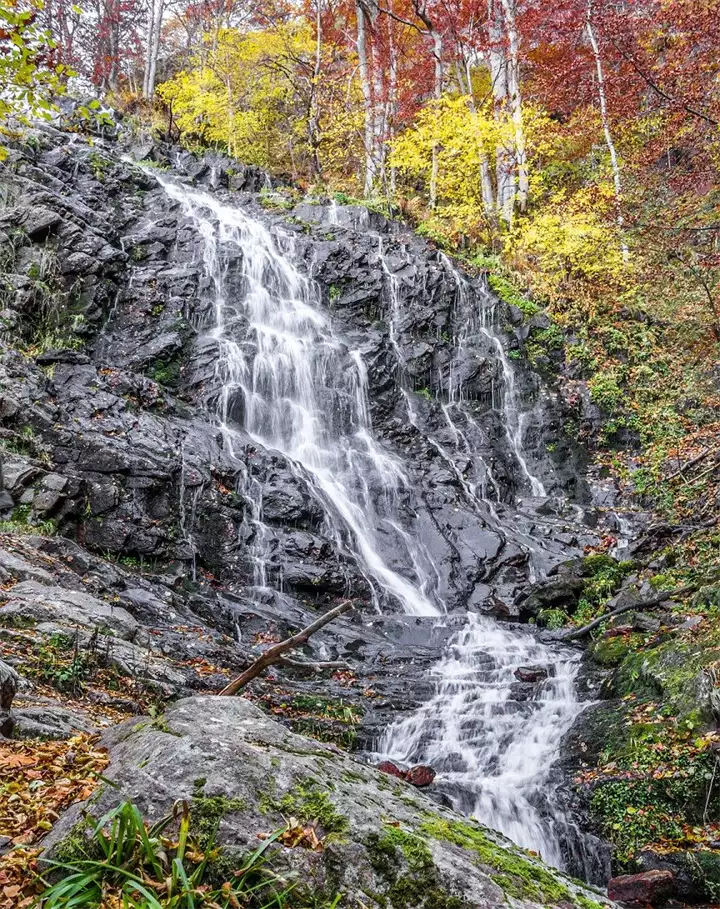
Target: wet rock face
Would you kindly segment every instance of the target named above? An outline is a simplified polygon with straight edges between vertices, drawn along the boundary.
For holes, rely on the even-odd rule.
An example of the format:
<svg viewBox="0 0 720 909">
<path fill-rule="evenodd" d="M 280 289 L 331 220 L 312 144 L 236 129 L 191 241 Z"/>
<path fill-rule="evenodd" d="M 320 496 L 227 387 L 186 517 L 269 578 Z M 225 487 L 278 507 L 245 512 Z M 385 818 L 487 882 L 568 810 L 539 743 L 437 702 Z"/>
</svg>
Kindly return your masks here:
<svg viewBox="0 0 720 909">
<path fill-rule="evenodd" d="M 563 493 L 583 493 L 575 450 L 561 431 L 568 408 L 522 364 L 522 342 L 529 326 L 490 296 L 480 279 L 461 275 L 435 250 L 403 228 L 355 206 L 300 205 L 290 212 L 265 209 L 257 192 L 267 184 L 264 175 L 213 155 L 204 160 L 137 149 L 141 159 L 178 163 L 174 178 L 203 188 L 269 226 L 280 249 L 318 289 L 314 302 L 346 344 L 346 363 L 358 356 L 367 371 L 368 405 L 374 437 L 407 474 L 393 507 L 408 529 L 406 546 L 381 537 L 382 556 L 391 570 L 412 579 L 416 558 L 433 565 L 434 596 L 451 614 L 445 622 L 404 616 L 353 557 L 352 541 L 306 470 L 245 432 L 245 402 L 228 383 L 224 343 L 214 332 L 217 291 L 204 268 L 202 236 L 153 175 L 121 160 L 114 146 L 90 147 L 47 130 L 34 146 L 17 149 L 8 179 L 9 207 L 0 214 L 0 242 L 8 274 L 0 314 L 6 333 L 0 341 L 0 435 L 6 447 L 5 482 L 12 504 L 4 515 L 20 533 L 37 528 L 41 535 L 21 547 L 0 537 L 3 631 L 15 642 L 64 640 L 82 650 L 101 647 L 102 668 L 166 699 L 219 689 L 266 646 L 306 625 L 324 608 L 350 596 L 358 609 L 308 643 L 301 655 L 307 660 L 345 662 L 349 668 L 334 674 L 287 668 L 253 684 L 251 695 L 311 734 L 370 752 L 390 720 L 432 697 L 434 683 L 427 673 L 469 610 L 510 620 L 528 617 L 528 580 L 595 540 Z M 58 704 L 26 700 L 15 712 L 24 735 L 52 736 L 84 728 L 82 715 L 69 714 Z M 227 293 L 241 299 L 246 290 L 241 251 L 226 246 L 222 263 Z M 250 363 L 258 341 L 253 327 L 238 314 L 231 337 Z M 463 891 L 474 905 L 494 905 L 484 880 Z M 123 692 L 110 707 L 132 714 L 141 710 L 141 697 Z M 532 699 L 535 680 L 518 679 L 518 701 Z M 216 415 L 222 404 L 235 434 L 232 447 Z M 359 475 L 377 501 L 388 491 Z M 418 785 L 430 784 L 431 770 L 416 771 Z M 104 704 L 108 692 L 87 692 Z M 541 480 L 548 495 L 534 497 Z"/>
<path fill-rule="evenodd" d="M 46 133 L 36 149 L 20 148 L 10 181 L 10 206 L 0 218 L 0 243 L 11 252 L 12 293 L 4 294 L 5 323 L 42 352 L 32 361 L 7 348 L 0 360 L 2 426 L 21 457 L 8 459 L 8 490 L 32 522 L 51 521 L 90 549 L 160 563 L 175 560 L 237 585 L 267 584 L 315 603 L 329 602 L 340 596 L 371 597 L 366 579 L 328 524 L 327 513 L 305 477 L 279 453 L 265 449 L 249 438 L 242 452 L 229 453 L 214 416 L 225 379 L 221 346 L 207 331 L 214 323 L 213 289 L 202 265 L 202 238 L 150 173 L 120 161 L 114 147 L 69 145 L 65 136 Z M 202 161 L 176 154 L 178 178 L 206 187 L 279 230 L 278 243 L 315 282 L 338 330 L 366 364 L 373 429 L 384 445 L 404 462 L 410 481 L 399 507 L 414 521 L 414 536 L 437 566 L 436 597 L 450 609 L 471 609 L 494 614 L 522 591 L 528 575 L 528 548 L 539 566 L 553 564 L 569 548 L 587 541 L 587 532 L 561 512 L 547 515 L 513 509 L 516 495 L 529 493 L 528 481 L 510 445 L 502 399 L 504 376 L 494 337 L 509 351 L 519 344 L 517 318 L 489 296 L 481 282 L 459 276 L 443 257 L 409 232 L 359 208 L 301 204 L 288 216 L 262 210 L 254 194 L 267 182 L 263 175 L 212 156 Z M 526 460 L 552 492 L 568 484 L 573 462 L 562 468 L 547 458 L 546 445 L 559 436 L 563 409 L 519 362 L 514 375 Z M 228 289 L 243 293 L 240 257 L 227 249 Z M 389 550 L 385 557 L 393 569 L 412 575 L 408 552 Z M 483 316 L 477 333 L 467 338 L 467 300 Z M 243 425 L 243 401 L 230 398 L 229 415 L 239 429 Z M 37 282 L 48 288 L 57 311 L 46 317 Z M 253 332 L 239 323 L 235 337 L 252 353 Z M 256 572 L 259 552 L 265 561 L 264 578 Z M 261 522 L 254 503 L 261 488 Z M 141 160 L 157 153 L 138 147 Z"/>
</svg>

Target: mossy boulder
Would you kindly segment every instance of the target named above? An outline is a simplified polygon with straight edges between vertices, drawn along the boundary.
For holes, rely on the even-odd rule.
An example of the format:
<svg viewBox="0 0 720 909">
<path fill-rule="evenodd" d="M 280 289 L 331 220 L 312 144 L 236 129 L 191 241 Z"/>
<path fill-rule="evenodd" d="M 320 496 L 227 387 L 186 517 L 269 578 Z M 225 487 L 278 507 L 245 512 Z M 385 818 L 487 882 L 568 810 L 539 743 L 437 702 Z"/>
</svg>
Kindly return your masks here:
<svg viewBox="0 0 720 909">
<path fill-rule="evenodd" d="M 133 719 L 114 728 L 103 738 L 112 755 L 105 786 L 90 804 L 74 807 L 58 823 L 45 844 L 51 853 L 60 849 L 66 859 L 82 809 L 97 817 L 124 800 L 132 800 L 150 821 L 168 814 L 178 798 L 190 802 L 193 836 L 203 844 L 212 840 L 222 847 L 222 861 L 228 870 L 271 834 L 286 827 L 300 833 L 274 842 L 269 860 L 274 869 L 293 874 L 297 883 L 288 904 L 302 905 L 310 892 L 317 906 L 445 909 L 558 906 L 592 909 L 607 900 L 561 874 L 493 832 L 434 803 L 408 785 L 357 762 L 337 748 L 293 734 L 244 699 L 208 696 L 183 699 L 166 711 L 162 724 Z"/>
</svg>

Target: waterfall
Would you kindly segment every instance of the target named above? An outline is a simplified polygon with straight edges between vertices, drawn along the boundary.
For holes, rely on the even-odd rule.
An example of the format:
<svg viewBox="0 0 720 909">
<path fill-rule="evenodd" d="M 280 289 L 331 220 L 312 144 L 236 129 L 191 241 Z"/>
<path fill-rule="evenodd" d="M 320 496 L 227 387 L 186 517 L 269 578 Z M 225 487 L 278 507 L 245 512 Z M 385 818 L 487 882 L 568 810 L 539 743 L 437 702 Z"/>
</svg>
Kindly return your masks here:
<svg viewBox="0 0 720 909">
<path fill-rule="evenodd" d="M 466 625 L 451 639 L 446 656 L 434 670 L 436 694 L 413 714 L 391 725 L 379 745 L 377 758 L 394 760 L 406 764 L 427 763 L 437 771 L 436 784 L 450 799 L 457 810 L 472 815 L 524 847 L 539 853 L 547 863 L 564 868 L 563 843 L 567 825 L 553 804 L 551 769 L 561 741 L 582 708 L 575 694 L 574 680 L 579 668 L 579 653 L 544 646 L 528 629 L 512 629 L 489 619 L 470 614 Z M 548 675 L 530 694 L 514 675 L 521 667 L 530 667 Z"/>
<path fill-rule="evenodd" d="M 237 455 L 243 441 L 237 430 L 243 429 L 257 444 L 283 453 L 309 483 L 333 522 L 338 543 L 350 550 L 376 592 L 380 603 L 389 596 L 409 615 L 439 615 L 445 608 L 432 594 L 438 582 L 430 564 L 417 558 L 411 535 L 403 528 L 399 498 L 408 481 L 400 462 L 375 443 L 369 416 L 366 371 L 360 355 L 335 336 L 313 283 L 296 268 L 281 244 L 291 253 L 292 238 L 278 232 L 275 236 L 259 221 L 207 194 L 158 177 L 167 194 L 180 204 L 202 238 L 204 266 L 213 286 L 214 325 L 210 334 L 219 346 L 218 369 L 221 391 L 216 408 L 230 452 Z M 406 554 L 408 570 L 415 576 L 410 581 L 384 559 L 389 534 Z M 242 281 L 241 291 L 228 276 L 228 260 L 239 255 Z M 254 520 L 261 524 L 261 503 L 256 502 Z"/>
<path fill-rule="evenodd" d="M 486 300 L 483 305 L 479 305 L 467 282 L 454 266 L 449 258 L 442 253 L 441 259 L 456 283 L 461 330 L 457 343 L 458 351 L 462 350 L 473 336 L 481 334 L 492 344 L 502 371 L 502 386 L 499 403 L 509 445 L 534 497 L 547 497 L 547 492 L 542 482 L 530 471 L 524 451 L 524 414 L 520 411 L 514 372 L 500 339 L 492 330 L 492 316 L 496 307 L 492 301 Z M 462 399 L 462 388 L 453 391 L 460 402 Z M 497 402 L 493 401 L 494 408 Z"/>
<path fill-rule="evenodd" d="M 240 490 L 250 503 L 255 533 L 256 584 L 268 584 L 263 552 L 262 487 L 244 468 L 243 451 L 249 438 L 263 448 L 279 451 L 320 502 L 337 546 L 352 555 L 373 589 L 378 609 L 393 601 L 411 616 L 439 616 L 446 608 L 438 596 L 439 573 L 428 550 L 417 540 L 412 509 L 403 505 L 411 483 L 400 460 L 382 448 L 375 439 L 369 413 L 366 369 L 361 355 L 336 335 L 314 284 L 295 267 L 292 237 L 207 194 L 156 175 L 169 197 L 178 203 L 202 240 L 202 253 L 215 312 L 210 336 L 218 346 L 216 410 L 226 447 L 238 464 Z M 550 771 L 560 741 L 580 709 L 572 686 L 578 664 L 573 654 L 547 649 L 529 633 L 470 615 L 436 671 L 437 694 L 412 715 L 388 728 L 380 749 L 394 760 L 427 761 L 439 770 L 438 783 L 458 807 L 542 854 L 547 861 L 562 866 L 559 821 L 551 816 Z M 460 305 L 470 312 L 460 345 L 482 335 L 496 351 L 504 378 L 499 407 L 504 417 L 508 443 L 533 494 L 544 495 L 542 484 L 532 475 L 523 454 L 523 425 L 515 390 L 514 375 L 501 343 L 476 305 L 464 280 L 452 268 Z M 428 436 L 428 441 L 452 468 L 468 500 L 499 522 L 497 513 L 483 498 L 488 487 L 501 496 L 488 464 L 482 489 L 467 483 L 446 446 Z M 473 417 L 463 407 L 463 388 L 456 385 L 443 412 L 455 440 L 466 450 L 464 457 L 476 457 L 449 408 L 458 408 L 466 426 Z M 548 677 L 526 701 L 516 695 L 515 670 L 526 664 L 546 666 Z M 392 343 L 402 364 L 394 325 L 400 309 L 399 286 L 379 249 L 391 294 Z M 410 393 L 403 389 L 410 421 L 422 432 Z M 342 214 L 336 205 L 332 210 L 333 223 L 341 224 Z"/>
</svg>

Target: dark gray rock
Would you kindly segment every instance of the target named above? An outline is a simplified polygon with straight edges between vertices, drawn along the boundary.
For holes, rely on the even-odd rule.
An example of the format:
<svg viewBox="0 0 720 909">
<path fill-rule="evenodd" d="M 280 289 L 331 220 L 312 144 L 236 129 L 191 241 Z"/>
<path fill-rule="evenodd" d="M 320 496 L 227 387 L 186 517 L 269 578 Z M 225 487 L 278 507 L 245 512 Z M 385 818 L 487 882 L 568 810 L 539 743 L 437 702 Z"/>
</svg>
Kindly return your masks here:
<svg viewBox="0 0 720 909">
<path fill-rule="evenodd" d="M 524 666 L 518 668 L 514 674 L 518 681 L 525 683 L 536 683 L 547 678 L 548 672 L 546 668 L 541 666 Z"/>
<path fill-rule="evenodd" d="M 87 593 L 56 587 L 44 586 L 32 581 L 26 581 L 16 585 L 12 590 L 9 600 L 0 612 L 0 624 L 8 626 L 19 623 L 53 623 L 71 628 L 98 629 L 123 639 L 132 640 L 138 636 L 140 629 L 138 622 L 123 608 L 100 600 Z"/>
<path fill-rule="evenodd" d="M 94 733 L 98 731 L 98 727 L 90 721 L 86 715 L 60 706 L 42 705 L 43 706 L 24 707 L 13 711 L 14 726 L 12 734 L 15 739 L 67 739 L 79 733 Z"/>
<path fill-rule="evenodd" d="M 527 593 L 520 597 L 519 603 L 522 614 L 529 616 L 536 616 L 544 609 L 562 609 L 570 614 L 575 610 L 584 586 L 582 579 L 569 575 L 559 575 L 537 583 L 531 587 Z"/>
<path fill-rule="evenodd" d="M 0 660 L 0 708 L 6 711 L 10 709 L 20 683 L 20 676 L 11 666 Z"/>
<path fill-rule="evenodd" d="M 61 222 L 62 218 L 56 211 L 39 206 L 34 206 L 36 207 L 24 209 L 17 223 L 33 241 L 40 241 L 45 239 Z"/>
</svg>

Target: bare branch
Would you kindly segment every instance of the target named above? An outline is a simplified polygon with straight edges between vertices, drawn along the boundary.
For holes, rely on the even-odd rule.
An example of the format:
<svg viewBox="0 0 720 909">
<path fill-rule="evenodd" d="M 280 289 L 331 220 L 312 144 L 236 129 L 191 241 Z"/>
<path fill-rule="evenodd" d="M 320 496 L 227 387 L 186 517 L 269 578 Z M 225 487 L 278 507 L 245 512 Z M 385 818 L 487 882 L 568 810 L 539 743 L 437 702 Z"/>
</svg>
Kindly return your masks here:
<svg viewBox="0 0 720 909">
<path fill-rule="evenodd" d="M 353 604 L 349 601 L 345 601 L 319 618 L 310 625 L 291 637 L 271 647 L 256 660 L 239 676 L 228 684 L 219 694 L 224 695 L 234 695 L 268 667 L 279 662 L 283 659 L 283 654 L 298 647 L 307 641 L 313 634 L 343 613 L 353 609 Z"/>
<path fill-rule="evenodd" d="M 632 610 L 652 608 L 672 599 L 676 599 L 689 593 L 693 592 L 697 589 L 696 585 L 688 585 L 673 591 L 664 591 L 649 599 L 625 604 L 599 617 L 582 627 L 563 634 L 558 639 L 564 642 L 575 640 L 586 635 L 609 619 L 621 614 Z"/>
<path fill-rule="evenodd" d="M 688 113 L 714 126 L 718 126 L 718 121 L 685 103 L 674 98 L 663 89 L 641 68 L 632 55 L 629 54 L 620 47 L 615 39 L 610 38 L 610 41 L 618 52 L 632 67 L 637 74 L 645 81 L 647 85 L 661 97 L 675 107 L 679 107 Z"/>
</svg>

